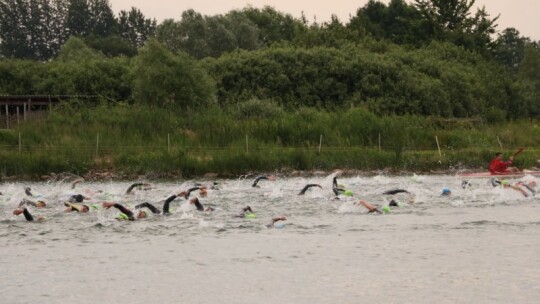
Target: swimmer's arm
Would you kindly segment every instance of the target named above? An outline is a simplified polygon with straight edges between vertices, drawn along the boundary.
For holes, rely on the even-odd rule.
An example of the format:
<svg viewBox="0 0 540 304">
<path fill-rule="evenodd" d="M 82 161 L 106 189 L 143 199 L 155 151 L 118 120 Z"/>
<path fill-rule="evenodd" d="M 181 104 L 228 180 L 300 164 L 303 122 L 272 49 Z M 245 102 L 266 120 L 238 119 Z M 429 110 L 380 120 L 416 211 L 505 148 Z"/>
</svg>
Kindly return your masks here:
<svg viewBox="0 0 540 304">
<path fill-rule="evenodd" d="M 140 209 L 145 207 L 149 209 L 153 214 L 160 214 L 159 208 L 158 210 L 154 205 L 153 205 L 147 202 L 146 202 L 139 204 L 135 206 L 135 209 Z"/>
<path fill-rule="evenodd" d="M 132 184 L 128 189 L 127 188 L 126 194 L 130 194 L 133 189 L 138 186 L 142 186 L 144 184 L 140 182 Z"/>
<path fill-rule="evenodd" d="M 198 211 L 204 211 L 204 207 L 203 206 L 198 199 L 199 198 L 195 198 L 190 201 L 191 204 L 194 204 Z"/>
<path fill-rule="evenodd" d="M 78 179 L 73 182 L 72 181 L 71 188 L 71 189 L 75 189 L 76 185 L 84 180 L 85 179 L 79 178 L 81 179 Z"/>
<path fill-rule="evenodd" d="M 23 214 L 26 220 L 29 221 L 34 221 L 34 219 L 30 212 L 29 212 L 27 208 L 24 208 L 23 210 Z"/>
<path fill-rule="evenodd" d="M 201 188 L 199 187 L 193 187 L 189 189 L 188 190 L 185 194 L 185 197 L 186 199 L 189 198 L 191 192 L 195 190 L 199 190 Z"/>
<path fill-rule="evenodd" d="M 170 204 L 174 199 L 178 197 L 177 195 L 173 195 L 166 199 L 165 203 L 164 201 L 163 210 L 163 214 L 170 214 Z"/>
</svg>

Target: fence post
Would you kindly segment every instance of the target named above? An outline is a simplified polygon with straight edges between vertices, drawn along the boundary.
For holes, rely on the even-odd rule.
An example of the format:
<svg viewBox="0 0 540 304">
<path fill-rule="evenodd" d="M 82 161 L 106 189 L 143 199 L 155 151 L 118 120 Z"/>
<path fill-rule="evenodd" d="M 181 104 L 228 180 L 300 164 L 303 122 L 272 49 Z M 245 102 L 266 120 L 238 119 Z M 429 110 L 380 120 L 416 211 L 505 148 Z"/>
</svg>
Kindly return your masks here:
<svg viewBox="0 0 540 304">
<path fill-rule="evenodd" d="M 439 137 L 435 136 L 436 142 L 437 145 L 440 158 L 442 161 L 442 155 L 439 143 L 438 138 Z"/>
<path fill-rule="evenodd" d="M 497 135 L 497 140 L 500 146 L 501 150 L 503 150 L 503 146 L 501 141 L 500 140 L 498 136 Z"/>
<path fill-rule="evenodd" d="M 19 115 L 20 117 L 19 110 L 19 106 L 17 106 L 16 109 L 17 120 L 17 124 L 19 124 Z"/>
<path fill-rule="evenodd" d="M 97 134 L 96 147 L 96 158 L 98 157 L 99 145 L 99 133 Z"/>
<path fill-rule="evenodd" d="M 9 129 L 9 115 L 8 106 L 6 103 L 5 107 L 6 115 L 6 128 Z"/>
<path fill-rule="evenodd" d="M 381 135 L 379 132 L 378 137 L 378 147 L 380 153 L 381 150 Z"/>
<path fill-rule="evenodd" d="M 322 141 L 323 136 L 321 133 L 320 138 L 320 140 L 318 149 L 318 153 L 322 152 L 321 151 Z"/>
<path fill-rule="evenodd" d="M 23 152 L 22 151 L 22 145 L 21 134 L 19 131 L 19 153 Z"/>
</svg>

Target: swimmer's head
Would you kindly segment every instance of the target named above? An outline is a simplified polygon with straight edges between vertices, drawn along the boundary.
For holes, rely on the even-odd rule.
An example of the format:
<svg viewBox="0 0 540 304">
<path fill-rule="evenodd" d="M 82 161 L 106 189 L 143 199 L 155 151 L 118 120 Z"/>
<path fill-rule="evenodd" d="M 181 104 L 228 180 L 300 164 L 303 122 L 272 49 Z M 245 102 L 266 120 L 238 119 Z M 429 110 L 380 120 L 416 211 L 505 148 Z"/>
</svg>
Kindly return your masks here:
<svg viewBox="0 0 540 304">
<path fill-rule="evenodd" d="M 137 218 L 142 219 L 142 218 L 146 218 L 148 216 L 146 212 L 142 210 L 140 210 L 137 215 Z"/>
<path fill-rule="evenodd" d="M 271 181 L 275 181 L 276 180 L 276 176 L 274 175 L 269 175 L 268 177 L 267 175 L 267 180 Z"/>
<path fill-rule="evenodd" d="M 42 208 L 46 207 L 46 203 L 43 201 L 40 200 L 36 202 L 36 207 L 41 208 Z"/>
<path fill-rule="evenodd" d="M 466 180 L 463 180 L 461 185 L 463 189 L 464 189 L 468 188 L 472 186 L 470 182 Z"/>
<path fill-rule="evenodd" d="M 343 192 L 343 195 L 351 197 L 353 196 L 353 192 L 351 190 L 347 190 Z"/>
<path fill-rule="evenodd" d="M 532 187 L 536 187 L 537 185 L 538 184 L 534 181 L 530 181 L 528 184 L 528 186 Z"/>
<path fill-rule="evenodd" d="M 200 188 L 199 193 L 200 196 L 202 197 L 206 197 L 207 195 L 207 191 L 205 187 L 201 187 L 203 188 Z"/>
<path fill-rule="evenodd" d="M 510 184 L 510 182 L 506 179 L 505 179 L 501 181 L 501 185 L 505 186 L 509 186 Z"/>
<path fill-rule="evenodd" d="M 383 206 L 382 208 L 382 212 L 385 213 L 389 213 L 391 210 L 389 206 Z"/>
<path fill-rule="evenodd" d="M 80 211 L 81 212 L 88 212 L 90 209 L 88 205 L 82 205 Z"/>
<path fill-rule="evenodd" d="M 398 201 L 392 200 L 389 202 L 389 206 L 392 207 L 397 207 L 399 206 L 397 202 Z"/>
<path fill-rule="evenodd" d="M 446 196 L 451 195 L 451 190 L 448 188 L 443 188 L 442 193 L 442 195 Z"/>
</svg>

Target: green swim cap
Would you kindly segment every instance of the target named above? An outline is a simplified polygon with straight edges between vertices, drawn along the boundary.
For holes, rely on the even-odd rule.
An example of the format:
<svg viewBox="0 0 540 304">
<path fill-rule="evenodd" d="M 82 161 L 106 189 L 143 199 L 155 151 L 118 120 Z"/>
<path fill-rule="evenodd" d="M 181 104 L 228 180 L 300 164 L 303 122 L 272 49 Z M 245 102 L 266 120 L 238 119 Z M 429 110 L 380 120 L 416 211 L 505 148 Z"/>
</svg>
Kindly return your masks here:
<svg viewBox="0 0 540 304">
<path fill-rule="evenodd" d="M 351 190 L 347 190 L 345 191 L 344 191 L 343 195 L 348 196 L 353 196 L 353 192 Z"/>
<path fill-rule="evenodd" d="M 391 210 L 389 206 L 383 206 L 382 209 L 383 213 L 389 213 Z"/>
<path fill-rule="evenodd" d="M 501 184 L 504 185 L 510 185 L 510 182 L 507 180 L 505 179 L 501 181 Z"/>
<path fill-rule="evenodd" d="M 117 218 L 117 219 L 122 220 L 129 220 L 129 218 L 126 214 L 122 213 L 120 213 Z"/>
<path fill-rule="evenodd" d="M 92 204 L 94 205 L 91 205 L 92 210 L 98 210 L 98 205 L 96 204 Z"/>
<path fill-rule="evenodd" d="M 245 218 L 252 219 L 256 218 L 256 214 L 252 213 L 246 213 L 244 216 Z"/>
</svg>

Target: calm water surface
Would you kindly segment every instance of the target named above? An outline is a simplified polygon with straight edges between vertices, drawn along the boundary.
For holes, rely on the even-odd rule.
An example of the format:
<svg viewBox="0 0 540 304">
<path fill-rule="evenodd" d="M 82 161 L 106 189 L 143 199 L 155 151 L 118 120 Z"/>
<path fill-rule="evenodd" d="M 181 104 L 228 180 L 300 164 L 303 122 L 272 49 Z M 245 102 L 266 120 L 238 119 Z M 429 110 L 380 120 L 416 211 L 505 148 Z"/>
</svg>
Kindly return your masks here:
<svg viewBox="0 0 540 304">
<path fill-rule="evenodd" d="M 92 198 L 90 202 L 114 201 L 131 206 L 144 201 L 155 203 L 159 208 L 168 196 L 191 187 L 197 182 L 211 185 L 212 181 L 183 181 L 176 183 L 155 183 L 151 191 L 135 190 L 133 195 L 123 194 L 131 183 L 81 183 L 72 191 L 70 183 L 0 183 L 0 285 L 1 303 L 434 303 L 538 303 L 540 296 L 540 197 L 524 197 L 515 190 L 494 188 L 485 180 L 473 180 L 471 189 L 461 189 L 461 180 L 452 176 L 358 177 L 340 178 L 339 182 L 355 193 L 353 198 L 343 197 L 337 201 L 331 191 L 332 176 L 310 178 L 294 178 L 260 182 L 260 188 L 251 188 L 252 179 L 219 180 L 219 190 L 209 190 L 208 197 L 200 199 L 202 204 L 216 208 L 212 213 L 197 212 L 183 199 L 174 200 L 171 216 L 156 216 L 134 222 L 116 221 L 118 211 L 101 209 L 84 214 L 65 213 L 63 204 L 71 194 L 81 193 Z M 33 215 L 47 217 L 46 222 L 32 223 L 11 214 L 25 196 L 24 187 L 31 187 L 34 195 L 48 203 L 45 209 L 30 208 Z M 361 197 L 382 208 L 392 197 L 403 205 L 384 215 L 367 215 L 365 209 L 352 204 Z M 408 203 L 413 197 L 402 194 L 391 197 L 380 195 L 383 191 L 395 188 L 406 189 L 414 193 L 414 203 Z M 234 218 L 247 204 L 258 214 L 256 219 Z M 278 214 L 289 218 L 281 229 L 265 227 Z M 312 188 L 303 196 L 296 195 L 306 183 L 320 183 L 324 189 Z M 439 196 L 444 186 L 452 189 L 452 197 Z"/>
</svg>

